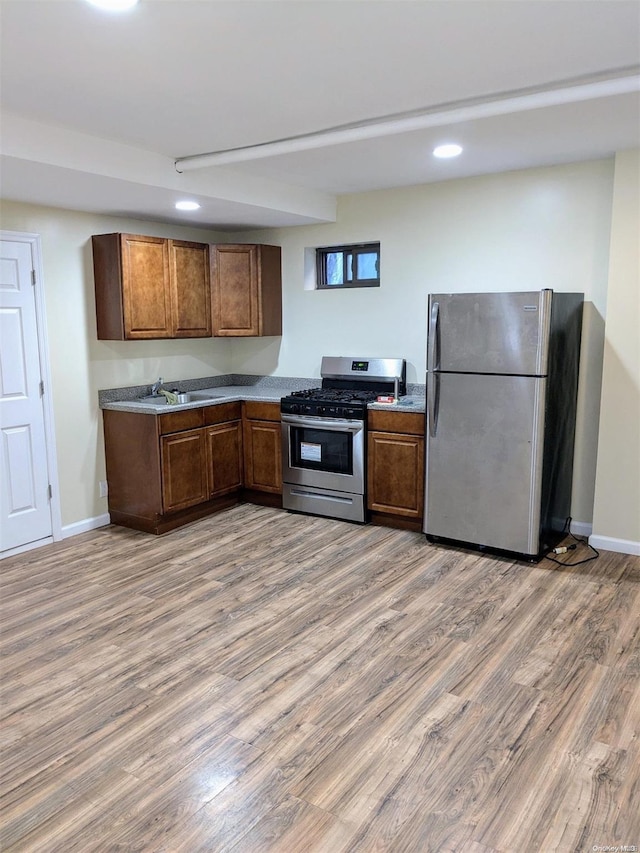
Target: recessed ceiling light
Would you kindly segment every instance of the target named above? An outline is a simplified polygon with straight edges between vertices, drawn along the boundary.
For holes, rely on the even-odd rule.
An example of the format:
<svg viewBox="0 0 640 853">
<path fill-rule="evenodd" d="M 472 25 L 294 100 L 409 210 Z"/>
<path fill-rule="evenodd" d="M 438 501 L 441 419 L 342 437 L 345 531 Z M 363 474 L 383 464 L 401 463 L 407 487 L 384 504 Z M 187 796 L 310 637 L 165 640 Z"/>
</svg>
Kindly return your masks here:
<svg viewBox="0 0 640 853">
<path fill-rule="evenodd" d="M 87 0 L 90 4 L 102 9 L 110 11 L 125 11 L 137 4 L 138 0 Z"/>
<path fill-rule="evenodd" d="M 462 146 L 455 144 L 445 144 L 436 147 L 433 151 L 433 155 L 439 158 L 450 158 L 458 156 L 462 151 Z"/>
<path fill-rule="evenodd" d="M 194 201 L 184 200 L 186 201 L 178 201 L 175 205 L 176 209 L 184 211 L 192 211 L 196 210 L 200 208 L 200 204 Z"/>
</svg>

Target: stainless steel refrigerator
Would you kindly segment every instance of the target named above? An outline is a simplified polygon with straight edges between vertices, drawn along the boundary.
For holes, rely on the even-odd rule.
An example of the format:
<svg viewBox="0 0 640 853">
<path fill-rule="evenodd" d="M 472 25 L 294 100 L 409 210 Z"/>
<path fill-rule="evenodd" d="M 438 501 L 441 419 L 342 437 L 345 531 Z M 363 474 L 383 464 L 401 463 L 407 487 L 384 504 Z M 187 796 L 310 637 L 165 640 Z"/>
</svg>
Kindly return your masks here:
<svg viewBox="0 0 640 853">
<path fill-rule="evenodd" d="M 428 301 L 426 467 L 424 532 L 431 541 L 445 541 L 538 559 L 557 543 L 565 527 L 570 510 L 583 293 L 559 293 L 546 289 L 536 292 L 431 294 Z"/>
</svg>

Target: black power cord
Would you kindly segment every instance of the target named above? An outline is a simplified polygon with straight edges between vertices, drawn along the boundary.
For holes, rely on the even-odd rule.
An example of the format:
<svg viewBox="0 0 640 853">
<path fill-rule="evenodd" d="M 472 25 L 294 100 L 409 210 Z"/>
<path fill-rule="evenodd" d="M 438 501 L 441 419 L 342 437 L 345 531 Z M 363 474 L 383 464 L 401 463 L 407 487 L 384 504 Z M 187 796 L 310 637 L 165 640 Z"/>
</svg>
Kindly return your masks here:
<svg viewBox="0 0 640 853">
<path fill-rule="evenodd" d="M 571 536 L 575 543 L 559 547 L 554 549 L 544 556 L 544 558 L 559 565 L 568 567 L 581 565 L 597 559 L 600 556 L 598 551 L 586 540 L 582 540 L 577 537 L 570 531 L 571 517 L 567 517 L 562 533 Z M 569 551 L 575 550 L 580 543 L 587 546 L 594 554 L 584 559 L 572 562 L 567 562 L 559 560 L 548 554 L 563 554 Z"/>
</svg>

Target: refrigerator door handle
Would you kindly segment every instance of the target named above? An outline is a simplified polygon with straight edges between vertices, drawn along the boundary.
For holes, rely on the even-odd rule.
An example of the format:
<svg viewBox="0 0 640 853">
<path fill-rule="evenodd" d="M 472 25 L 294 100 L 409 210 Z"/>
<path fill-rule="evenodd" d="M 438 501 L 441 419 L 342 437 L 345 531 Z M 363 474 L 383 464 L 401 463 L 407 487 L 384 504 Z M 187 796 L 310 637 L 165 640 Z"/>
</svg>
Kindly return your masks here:
<svg viewBox="0 0 640 853">
<path fill-rule="evenodd" d="M 428 337 L 429 341 L 429 345 L 427 365 L 427 368 L 430 372 L 440 366 L 436 362 L 436 356 L 439 362 L 439 349 L 438 345 L 439 329 L 439 309 L 440 307 L 438 302 L 433 302 L 431 307 L 429 329 Z"/>
<path fill-rule="evenodd" d="M 431 306 L 428 335 L 427 378 L 427 398 L 429 435 L 435 438 L 437 427 L 437 414 L 439 391 L 439 375 L 434 372 L 439 365 L 439 303 L 435 300 Z"/>
<path fill-rule="evenodd" d="M 427 386 L 428 423 L 430 437 L 436 437 L 439 394 L 440 375 L 432 371 L 427 374 Z"/>
</svg>

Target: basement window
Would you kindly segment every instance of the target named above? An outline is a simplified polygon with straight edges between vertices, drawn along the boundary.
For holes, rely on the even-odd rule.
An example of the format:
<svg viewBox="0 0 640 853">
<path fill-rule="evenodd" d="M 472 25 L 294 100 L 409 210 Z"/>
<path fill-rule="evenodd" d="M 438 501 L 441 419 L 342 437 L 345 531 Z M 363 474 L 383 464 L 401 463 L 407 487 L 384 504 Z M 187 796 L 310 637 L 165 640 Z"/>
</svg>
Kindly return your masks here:
<svg viewBox="0 0 640 853">
<path fill-rule="evenodd" d="M 351 287 L 380 287 L 380 242 L 325 247 L 316 249 L 316 289 L 337 289 Z"/>
</svg>

